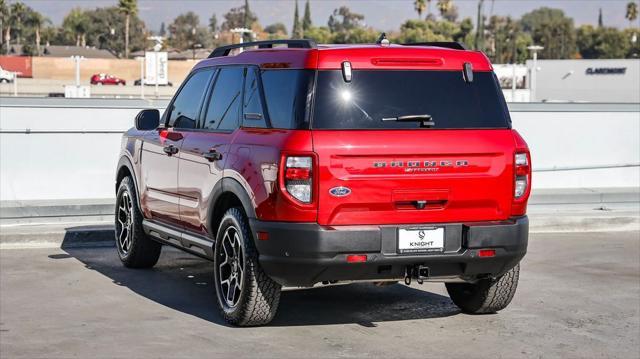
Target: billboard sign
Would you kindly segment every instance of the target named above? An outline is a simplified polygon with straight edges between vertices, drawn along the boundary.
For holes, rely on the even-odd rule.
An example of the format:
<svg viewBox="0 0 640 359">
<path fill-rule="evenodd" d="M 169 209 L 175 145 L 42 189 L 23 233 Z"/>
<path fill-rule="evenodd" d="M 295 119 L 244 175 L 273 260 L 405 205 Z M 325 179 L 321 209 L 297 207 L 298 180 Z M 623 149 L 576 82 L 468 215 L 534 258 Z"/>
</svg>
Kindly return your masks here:
<svg viewBox="0 0 640 359">
<path fill-rule="evenodd" d="M 168 85 L 168 52 L 153 52 L 149 51 L 145 53 L 145 65 L 146 69 L 145 74 L 145 84 L 152 85 L 158 84 L 159 85 Z M 157 75 L 157 82 L 156 79 L 156 73 Z"/>
</svg>

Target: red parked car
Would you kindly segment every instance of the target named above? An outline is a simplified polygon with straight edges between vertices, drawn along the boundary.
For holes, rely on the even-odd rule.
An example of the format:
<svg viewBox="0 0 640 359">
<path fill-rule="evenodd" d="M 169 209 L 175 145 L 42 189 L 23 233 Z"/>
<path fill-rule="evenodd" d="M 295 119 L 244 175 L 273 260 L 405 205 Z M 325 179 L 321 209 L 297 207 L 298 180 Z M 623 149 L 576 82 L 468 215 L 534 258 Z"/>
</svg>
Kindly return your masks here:
<svg viewBox="0 0 640 359">
<path fill-rule="evenodd" d="M 136 125 L 124 135 L 116 179 L 116 250 L 126 267 L 151 267 L 158 261 L 162 243 L 214 261 L 214 282 L 219 310 L 228 322 L 238 325 L 261 325 L 271 321 L 277 310 L 282 286 L 302 287 L 348 281 L 404 282 L 443 281 L 454 303 L 467 313 L 491 313 L 505 308 L 513 298 L 518 281 L 520 261 L 526 253 L 528 238 L 527 203 L 531 187 L 531 161 L 527 144 L 513 128 L 500 87 L 487 57 L 482 52 L 468 51 L 456 43 L 341 45 L 318 45 L 308 40 L 277 40 L 220 47 L 193 69 L 161 117 L 158 110 L 143 110 L 136 118 Z M 258 47 L 233 56 L 229 52 L 240 47 Z"/>
<path fill-rule="evenodd" d="M 101 73 L 99 74 L 95 74 L 91 77 L 90 82 L 93 85 L 126 85 L 126 81 L 125 80 L 112 75 Z"/>
</svg>

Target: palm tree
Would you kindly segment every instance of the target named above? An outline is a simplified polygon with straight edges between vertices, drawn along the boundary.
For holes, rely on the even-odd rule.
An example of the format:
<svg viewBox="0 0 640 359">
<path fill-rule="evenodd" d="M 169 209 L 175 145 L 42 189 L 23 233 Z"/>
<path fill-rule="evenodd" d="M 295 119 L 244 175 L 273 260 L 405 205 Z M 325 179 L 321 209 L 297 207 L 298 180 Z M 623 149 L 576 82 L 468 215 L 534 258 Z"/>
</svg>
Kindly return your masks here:
<svg viewBox="0 0 640 359">
<path fill-rule="evenodd" d="M 420 20 L 422 15 L 426 8 L 426 4 L 425 0 L 415 0 L 414 3 L 414 8 L 417 13 L 418 13 L 419 17 Z"/>
<path fill-rule="evenodd" d="M 63 21 L 62 27 L 67 33 L 71 33 L 75 38 L 76 46 L 86 46 L 86 34 L 88 30 L 89 26 L 89 20 L 86 14 L 82 9 L 78 8 L 73 8 L 65 17 Z"/>
<path fill-rule="evenodd" d="M 130 20 L 131 16 L 137 14 L 137 0 L 119 0 L 118 7 L 120 11 L 126 15 L 125 22 L 125 58 L 129 58 L 129 38 Z"/>
<path fill-rule="evenodd" d="M 41 31 L 44 26 L 51 23 L 49 19 L 45 17 L 37 11 L 30 11 L 26 19 L 25 24 L 30 27 L 34 29 L 35 35 L 36 52 L 39 57 L 41 54 Z"/>
<path fill-rule="evenodd" d="M 632 1 L 627 4 L 626 11 L 626 16 L 625 14 L 626 19 L 630 21 L 630 26 L 632 26 L 633 21 L 635 21 L 638 17 L 638 7 L 636 3 Z"/>
<path fill-rule="evenodd" d="M 11 38 L 10 9 L 5 0 L 0 0 L 0 36 L 3 40 L 3 43 L 6 47 L 5 53 L 9 53 L 9 43 Z"/>
<path fill-rule="evenodd" d="M 16 40 L 16 44 L 20 46 L 24 19 L 26 14 L 26 6 L 21 2 L 17 2 L 10 5 L 10 22 L 15 30 L 17 35 Z"/>
<path fill-rule="evenodd" d="M 451 10 L 452 6 L 452 1 L 450 0 L 438 0 L 437 5 L 437 7 L 442 17 L 444 18 L 445 14 L 446 14 Z"/>
</svg>

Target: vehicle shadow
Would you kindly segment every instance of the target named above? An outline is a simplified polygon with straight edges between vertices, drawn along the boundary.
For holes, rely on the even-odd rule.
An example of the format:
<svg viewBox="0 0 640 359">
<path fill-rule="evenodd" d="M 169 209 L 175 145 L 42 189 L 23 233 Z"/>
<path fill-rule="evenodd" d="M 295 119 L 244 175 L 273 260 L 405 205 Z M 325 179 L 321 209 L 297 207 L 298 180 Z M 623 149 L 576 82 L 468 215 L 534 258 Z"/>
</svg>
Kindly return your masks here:
<svg viewBox="0 0 640 359">
<path fill-rule="evenodd" d="M 448 297 L 399 284 L 382 287 L 377 287 L 369 283 L 357 283 L 348 285 L 322 287 L 311 289 L 288 289 L 282 292 L 278 314 L 270 326 L 287 326 L 349 324 L 357 324 L 368 327 L 374 327 L 376 322 L 411 320 L 446 317 L 460 313 L 459 309 L 454 305 Z M 221 325 L 228 326 L 217 311 L 215 294 L 212 282 L 213 263 L 169 247 L 165 246 L 159 261 L 152 269 L 127 269 L 119 262 L 114 246 L 106 246 L 103 241 L 101 246 L 92 246 L 62 245 L 62 249 L 70 256 L 82 262 L 88 270 L 94 270 L 111 279 L 115 285 L 123 286 L 138 294 L 155 302 L 181 312 Z M 64 254 L 53 254 L 48 257 L 55 260 L 68 256 Z"/>
</svg>

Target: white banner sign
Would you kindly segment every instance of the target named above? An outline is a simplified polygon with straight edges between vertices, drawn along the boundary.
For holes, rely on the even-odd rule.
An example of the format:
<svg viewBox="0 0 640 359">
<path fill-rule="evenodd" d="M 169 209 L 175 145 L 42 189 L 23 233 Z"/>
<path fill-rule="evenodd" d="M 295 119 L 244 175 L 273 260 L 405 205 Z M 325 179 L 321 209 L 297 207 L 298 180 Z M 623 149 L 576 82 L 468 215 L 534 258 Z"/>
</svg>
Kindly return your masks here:
<svg viewBox="0 0 640 359">
<path fill-rule="evenodd" d="M 145 61 L 146 69 L 145 80 L 145 84 L 156 85 L 156 74 L 157 76 L 157 81 L 159 85 L 168 85 L 168 56 L 167 52 L 145 52 Z"/>
</svg>

